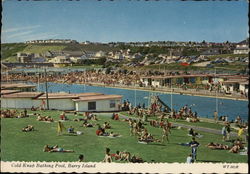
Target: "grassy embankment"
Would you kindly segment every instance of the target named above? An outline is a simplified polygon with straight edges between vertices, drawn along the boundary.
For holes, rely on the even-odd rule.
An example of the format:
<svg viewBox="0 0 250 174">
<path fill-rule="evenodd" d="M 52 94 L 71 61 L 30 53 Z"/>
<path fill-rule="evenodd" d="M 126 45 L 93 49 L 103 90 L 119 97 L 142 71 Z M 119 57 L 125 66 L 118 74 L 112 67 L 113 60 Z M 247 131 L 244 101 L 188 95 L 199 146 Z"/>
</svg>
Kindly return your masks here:
<svg viewBox="0 0 250 174">
<path fill-rule="evenodd" d="M 102 125 L 105 121 L 109 121 L 112 128 L 108 132 L 112 131 L 120 134 L 123 136 L 118 138 L 98 137 L 95 134 L 96 128 L 86 128 L 80 127 L 80 122 L 71 121 L 75 116 L 68 114 L 70 120 L 63 123 L 66 128 L 72 125 L 75 129 L 75 131 L 82 131 L 84 135 L 72 136 L 65 132 L 62 136 L 57 136 L 57 122 L 59 117 L 60 111 L 36 111 L 36 113 L 53 117 L 56 122 L 48 123 L 36 121 L 36 116 L 31 116 L 27 118 L 5 118 L 1 119 L 1 141 L 1 159 L 4 161 L 77 161 L 79 154 L 84 154 L 86 161 L 91 161 L 100 162 L 104 157 L 104 152 L 106 147 L 111 148 L 111 153 L 115 153 L 116 149 L 122 151 L 126 150 L 133 154 L 138 155 L 148 162 L 154 161 L 157 162 L 185 162 L 187 156 L 191 151 L 191 147 L 181 146 L 176 143 L 185 143 L 190 141 L 191 137 L 187 136 L 187 129 L 173 129 L 169 137 L 170 141 L 169 143 L 165 142 L 163 145 L 159 143 L 142 144 L 138 143 L 136 137 L 130 136 L 128 122 L 110 120 L 107 116 L 112 114 L 97 114 L 100 121 L 90 121 L 95 124 L 98 123 Z M 221 135 L 219 135 L 203 132 L 199 132 L 204 136 L 197 140 L 201 144 L 198 150 L 198 162 L 240 162 L 247 163 L 247 156 L 229 153 L 227 150 L 211 150 L 204 146 L 211 141 L 230 145 L 230 143 L 221 141 Z M 71 149 L 75 151 L 74 153 L 49 153 L 43 152 L 43 147 L 45 144 L 54 145 L 58 145 L 66 149 Z M 160 139 L 162 131 L 161 129 L 152 127 L 147 123 L 146 127 L 151 134 L 156 138 Z M 21 131 L 22 128 L 29 124 L 35 126 L 35 131 L 26 133 Z M 34 112 L 28 111 L 29 115 Z"/>
</svg>

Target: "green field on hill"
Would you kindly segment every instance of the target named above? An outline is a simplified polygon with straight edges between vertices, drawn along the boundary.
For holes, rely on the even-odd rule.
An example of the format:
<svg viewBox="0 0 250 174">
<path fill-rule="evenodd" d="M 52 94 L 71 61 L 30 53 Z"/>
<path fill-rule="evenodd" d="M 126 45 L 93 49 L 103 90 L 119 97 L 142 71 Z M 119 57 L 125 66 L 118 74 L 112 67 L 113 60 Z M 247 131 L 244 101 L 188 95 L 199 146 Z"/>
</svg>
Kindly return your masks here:
<svg viewBox="0 0 250 174">
<path fill-rule="evenodd" d="M 57 124 L 61 111 L 36 111 L 35 113 L 40 113 L 44 116 L 51 116 L 56 121 L 52 123 L 40 122 L 36 120 L 37 117 L 32 115 L 26 118 L 1 118 L 1 160 L 6 161 L 77 161 L 79 154 L 84 154 L 86 162 L 99 162 L 103 160 L 106 146 L 111 149 L 111 153 L 115 153 L 117 150 L 122 151 L 127 151 L 140 157 L 147 162 L 181 162 L 185 163 L 187 156 L 192 152 L 190 147 L 178 145 L 178 143 L 185 143 L 190 141 L 191 137 L 187 135 L 187 129 L 181 129 L 173 128 L 169 137 L 170 143 L 165 142 L 164 144 L 158 143 L 140 144 L 135 136 L 130 136 L 128 123 L 123 121 L 110 120 L 111 113 L 103 114 L 96 114 L 100 121 L 89 121 L 95 124 L 99 123 L 102 125 L 107 120 L 113 128 L 107 131 L 121 134 L 122 136 L 117 138 L 99 137 L 95 135 L 96 127 L 92 128 L 88 128 L 80 127 L 81 123 L 73 121 L 74 118 L 82 118 L 82 116 L 75 116 L 72 114 L 67 114 L 67 117 L 71 120 L 63 122 L 63 123 L 66 128 L 73 126 L 76 131 L 83 131 L 82 135 L 73 136 L 66 132 L 60 136 L 57 135 Z M 228 150 L 211 150 L 204 146 L 210 142 L 216 142 L 230 145 L 230 142 L 222 142 L 222 137 L 219 135 L 203 132 L 198 132 L 204 136 L 196 139 L 200 144 L 197 155 L 197 162 L 240 162 L 247 163 L 247 155 L 233 154 L 228 152 Z M 62 148 L 76 151 L 73 153 L 53 153 L 43 152 L 43 148 L 46 144 L 51 145 L 57 145 Z M 147 121 L 145 126 L 154 137 L 159 139 L 161 138 L 162 130 L 158 128 L 151 127 Z M 22 132 L 21 129 L 28 125 L 33 125 L 36 131 L 28 132 Z M 28 114 L 32 114 L 35 111 L 28 111 Z"/>
</svg>

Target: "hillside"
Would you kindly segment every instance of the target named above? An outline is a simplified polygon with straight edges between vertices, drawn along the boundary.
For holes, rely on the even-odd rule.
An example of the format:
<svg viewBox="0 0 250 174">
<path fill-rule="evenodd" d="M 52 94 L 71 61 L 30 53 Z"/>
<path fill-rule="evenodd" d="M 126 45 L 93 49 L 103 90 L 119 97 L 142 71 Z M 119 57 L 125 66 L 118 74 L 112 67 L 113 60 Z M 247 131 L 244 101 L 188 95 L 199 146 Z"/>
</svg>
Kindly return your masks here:
<svg viewBox="0 0 250 174">
<path fill-rule="evenodd" d="M 16 60 L 16 55 L 18 52 L 33 53 L 38 53 L 42 54 L 48 51 L 83 51 L 96 52 L 101 50 L 106 52 L 119 50 L 118 48 L 114 48 L 110 47 L 107 45 L 97 44 L 99 45 L 93 44 L 86 45 L 82 44 L 35 44 L 16 43 L 12 43 L 10 44 L 1 44 L 1 59 L 7 61 L 11 62 L 15 62 Z"/>
<path fill-rule="evenodd" d="M 23 50 L 29 45 L 22 43 L 12 43 L 10 44 L 1 44 L 1 59 L 4 59 L 16 56 L 16 53 L 19 52 L 23 52 Z"/>
</svg>

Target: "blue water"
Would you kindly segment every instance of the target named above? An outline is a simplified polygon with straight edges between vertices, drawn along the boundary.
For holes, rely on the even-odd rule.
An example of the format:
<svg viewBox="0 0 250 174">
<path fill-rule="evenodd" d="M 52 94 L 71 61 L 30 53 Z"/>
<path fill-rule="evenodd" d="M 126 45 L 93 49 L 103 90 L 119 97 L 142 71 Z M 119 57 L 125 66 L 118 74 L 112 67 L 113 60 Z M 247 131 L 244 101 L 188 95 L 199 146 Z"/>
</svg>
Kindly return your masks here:
<svg viewBox="0 0 250 174">
<path fill-rule="evenodd" d="M 52 83 L 48 83 L 48 92 L 58 92 L 63 91 L 73 93 L 96 92 L 107 94 L 114 94 L 123 95 L 123 100 L 128 100 L 134 105 L 136 101 L 136 105 L 145 103 L 146 107 L 148 105 L 149 91 L 130 90 L 113 88 L 104 87 L 88 86 L 80 84 L 66 84 Z M 186 95 L 172 94 L 173 109 L 178 110 L 185 105 L 191 106 L 192 110 L 197 112 L 199 116 L 209 118 L 213 118 L 213 113 L 216 107 L 216 99 L 208 97 L 190 96 Z M 219 116 L 223 115 L 227 115 L 230 120 L 234 120 L 237 115 L 240 115 L 243 120 L 248 120 L 248 101 L 244 101 L 225 99 L 218 99 L 218 110 Z M 151 92 L 157 95 L 169 106 L 171 105 L 171 95 L 169 94 L 160 93 L 156 92 Z M 45 85 L 40 83 L 38 91 L 45 91 Z"/>
</svg>

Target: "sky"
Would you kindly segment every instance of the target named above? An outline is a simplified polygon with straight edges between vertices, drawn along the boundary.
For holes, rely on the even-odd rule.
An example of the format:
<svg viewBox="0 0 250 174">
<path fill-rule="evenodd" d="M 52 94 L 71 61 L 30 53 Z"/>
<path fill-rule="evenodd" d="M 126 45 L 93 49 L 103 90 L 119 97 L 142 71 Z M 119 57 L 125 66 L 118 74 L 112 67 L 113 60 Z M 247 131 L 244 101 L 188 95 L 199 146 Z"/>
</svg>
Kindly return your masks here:
<svg viewBox="0 0 250 174">
<path fill-rule="evenodd" d="M 112 1 L 106 0 L 99 1 L 97 0 L 71 1 L 67 0 L 37 1 L 28 1 L 4 0 L 2 7 L 2 28 L 1 39 L 3 43 L 21 42 L 40 39 L 70 39 L 82 42 L 86 41 L 107 43 L 108 42 L 123 42 L 166 41 L 193 41 L 200 42 L 204 40 L 208 42 L 226 42 L 224 41 L 237 42 L 242 41 L 248 37 L 248 2 L 244 0 L 236 1 L 204 1 L 200 2 L 194 1 L 172 1 L 162 0 L 158 1 L 134 0 L 116 0 Z"/>
</svg>

